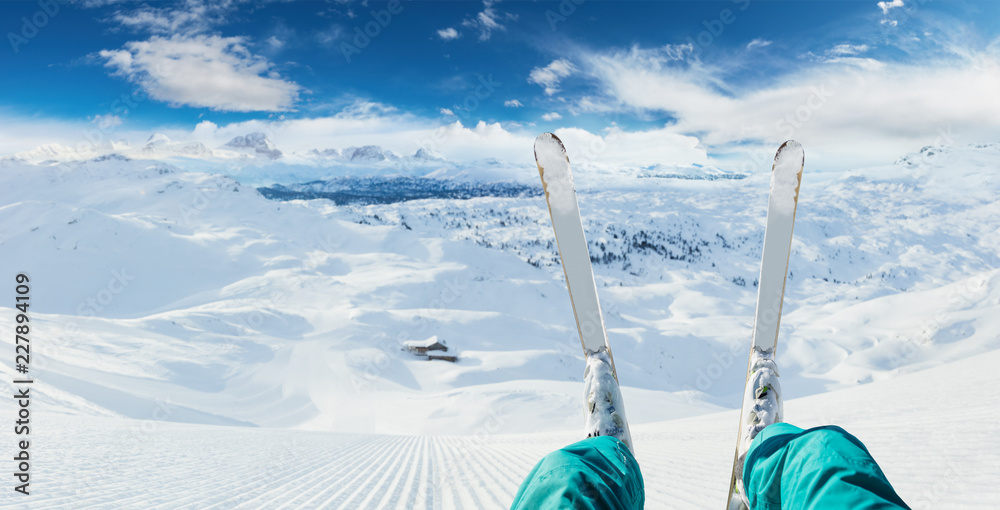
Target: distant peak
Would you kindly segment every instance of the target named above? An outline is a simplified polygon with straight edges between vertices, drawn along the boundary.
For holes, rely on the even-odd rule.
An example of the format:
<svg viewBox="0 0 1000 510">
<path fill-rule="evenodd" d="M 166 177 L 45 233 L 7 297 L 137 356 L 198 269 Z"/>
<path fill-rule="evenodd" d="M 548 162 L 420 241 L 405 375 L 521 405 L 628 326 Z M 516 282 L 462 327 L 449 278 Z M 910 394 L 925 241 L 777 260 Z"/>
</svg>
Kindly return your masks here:
<svg viewBox="0 0 1000 510">
<path fill-rule="evenodd" d="M 423 147 L 418 149 L 414 155 L 414 159 L 425 160 L 441 160 L 445 159 L 443 155 L 435 150 L 430 148 L 425 148 Z"/>
<path fill-rule="evenodd" d="M 246 135 L 235 137 L 225 144 L 225 147 L 240 149 L 252 149 L 258 155 L 272 159 L 278 159 L 283 155 L 282 151 L 278 150 L 268 138 L 266 134 L 261 132 L 254 132 Z"/>
<path fill-rule="evenodd" d="M 341 150 L 334 148 L 328 148 L 323 150 L 314 149 L 310 152 L 316 156 L 327 157 L 341 157 Z"/>
<path fill-rule="evenodd" d="M 262 146 L 271 149 L 275 147 L 264 132 L 254 132 L 241 136 L 237 136 L 230 140 L 225 146 L 239 148 L 254 148 Z"/>
<path fill-rule="evenodd" d="M 153 133 L 148 139 L 146 143 L 147 146 L 152 145 L 158 145 L 165 144 L 171 142 L 168 136 L 162 133 Z"/>
<path fill-rule="evenodd" d="M 377 145 L 368 145 L 360 147 L 352 147 L 345 150 L 344 154 L 349 156 L 350 161 L 383 161 L 387 159 L 387 156 L 381 147 Z"/>
</svg>

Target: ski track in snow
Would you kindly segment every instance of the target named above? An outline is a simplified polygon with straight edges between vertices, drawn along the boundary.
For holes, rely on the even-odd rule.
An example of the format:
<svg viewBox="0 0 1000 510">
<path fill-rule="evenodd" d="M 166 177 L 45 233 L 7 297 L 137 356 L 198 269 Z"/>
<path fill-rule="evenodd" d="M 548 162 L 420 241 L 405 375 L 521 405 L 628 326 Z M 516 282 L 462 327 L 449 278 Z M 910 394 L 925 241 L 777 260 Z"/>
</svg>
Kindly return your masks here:
<svg viewBox="0 0 1000 510">
<path fill-rule="evenodd" d="M 234 508 L 469 509 L 507 508 L 524 476 L 545 453 L 578 439 L 578 432 L 460 436 L 405 436 L 342 434 L 262 428 L 212 426 L 47 414 L 34 416 L 31 496 L 2 496 L 0 508 L 34 509 L 171 508 L 224 509 Z M 993 508 L 1000 450 L 996 438 L 1000 432 L 1000 373 L 991 369 L 1000 363 L 1000 350 L 897 378 L 785 402 L 786 417 L 799 426 L 841 425 L 864 442 L 905 501 L 914 508 Z M 738 412 L 727 412 L 635 426 L 634 438 L 646 488 L 647 508 L 707 508 L 723 506 Z M 0 412 L 9 415 L 14 409 L 5 403 Z M 4 431 L 4 444 L 9 444 L 10 431 Z M 961 381 L 961 391 L 950 381 Z"/>
</svg>

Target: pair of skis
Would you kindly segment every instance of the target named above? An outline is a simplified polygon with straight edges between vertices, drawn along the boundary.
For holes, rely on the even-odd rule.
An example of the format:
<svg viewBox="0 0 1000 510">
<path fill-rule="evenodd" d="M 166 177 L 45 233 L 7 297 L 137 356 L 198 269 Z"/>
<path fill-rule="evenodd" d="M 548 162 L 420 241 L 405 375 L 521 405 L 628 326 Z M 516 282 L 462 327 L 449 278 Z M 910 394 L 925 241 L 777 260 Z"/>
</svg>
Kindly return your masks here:
<svg viewBox="0 0 1000 510">
<path fill-rule="evenodd" d="M 605 350 L 614 365 L 597 291 L 568 157 L 561 141 L 554 134 L 544 133 L 536 138 L 534 149 L 536 161 L 545 193 L 581 341 L 585 356 Z M 772 169 L 768 208 L 751 348 L 774 352 L 776 346 L 799 189 L 804 161 L 804 153 L 801 145 L 794 141 L 786 141 L 777 151 Z M 736 467 L 742 439 L 742 432 L 738 438 L 726 508 L 739 508 L 742 504 L 738 498 L 733 498 L 736 487 Z M 741 413 L 740 424 L 742 429 L 744 418 Z"/>
</svg>

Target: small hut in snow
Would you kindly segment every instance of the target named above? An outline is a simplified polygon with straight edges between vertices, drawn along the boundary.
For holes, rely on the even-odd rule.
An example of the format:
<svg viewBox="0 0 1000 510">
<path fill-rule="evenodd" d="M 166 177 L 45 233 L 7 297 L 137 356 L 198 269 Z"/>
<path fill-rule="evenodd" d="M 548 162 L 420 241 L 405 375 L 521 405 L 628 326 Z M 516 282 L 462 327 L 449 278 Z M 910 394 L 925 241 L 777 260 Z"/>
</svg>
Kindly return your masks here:
<svg viewBox="0 0 1000 510">
<path fill-rule="evenodd" d="M 405 349 L 416 356 L 427 356 L 430 351 L 440 351 L 447 352 L 448 348 L 445 342 L 436 336 L 432 336 L 424 340 L 418 341 L 407 341 L 403 343 Z"/>
</svg>

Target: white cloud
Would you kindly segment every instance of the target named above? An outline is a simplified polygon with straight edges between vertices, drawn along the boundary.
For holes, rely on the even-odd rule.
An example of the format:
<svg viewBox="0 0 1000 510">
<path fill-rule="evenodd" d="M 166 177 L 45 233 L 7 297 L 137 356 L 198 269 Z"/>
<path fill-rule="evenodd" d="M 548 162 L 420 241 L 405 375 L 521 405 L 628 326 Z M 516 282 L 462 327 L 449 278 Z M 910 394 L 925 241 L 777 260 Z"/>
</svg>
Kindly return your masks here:
<svg viewBox="0 0 1000 510">
<path fill-rule="evenodd" d="M 439 111 L 442 115 L 450 116 L 454 116 L 455 115 L 453 111 L 447 108 L 440 108 Z"/>
<path fill-rule="evenodd" d="M 338 114 L 324 117 L 292 119 L 279 121 L 251 120 L 216 126 L 197 127 L 194 132 L 181 132 L 163 131 L 174 140 L 196 139 L 209 147 L 218 147 L 236 136 L 258 131 L 266 133 L 276 146 L 287 153 L 304 152 L 314 149 L 339 148 L 376 144 L 401 154 L 411 154 L 421 147 L 433 148 L 450 160 L 463 162 L 494 158 L 522 164 L 529 170 L 534 169 L 532 149 L 535 133 L 514 132 L 496 123 L 488 124 L 481 121 L 477 125 L 465 127 L 459 120 L 442 124 L 438 119 L 427 119 L 396 111 L 370 115 L 359 115 L 353 113 L 367 108 L 351 106 Z"/>
<path fill-rule="evenodd" d="M 825 53 L 826 58 L 821 59 L 822 63 L 830 64 L 854 66 L 869 71 L 877 71 L 885 68 L 885 64 L 873 58 L 861 57 L 855 56 L 869 51 L 870 47 L 866 44 L 851 45 L 853 44 L 841 43 L 829 49 Z"/>
<path fill-rule="evenodd" d="M 565 59 L 558 59 L 544 67 L 536 67 L 531 70 L 529 75 L 528 82 L 537 84 L 543 87 L 547 95 L 551 95 L 558 91 L 558 86 L 561 80 L 573 74 L 577 69 L 571 62 Z"/>
<path fill-rule="evenodd" d="M 148 40 L 128 42 L 121 50 L 103 50 L 98 53 L 116 73 L 141 86 L 151 98 L 177 105 L 209 108 L 222 111 L 277 111 L 290 109 L 298 97 L 301 87 L 295 83 L 283 79 L 275 73 L 269 61 L 248 51 L 245 38 L 202 35 L 186 36 L 175 35 L 169 38 L 155 36 Z"/>
<path fill-rule="evenodd" d="M 97 125 L 99 129 L 106 130 L 114 128 L 121 125 L 123 123 L 123 119 L 117 115 L 111 114 L 101 115 L 99 114 L 94 116 L 91 122 Z"/>
<path fill-rule="evenodd" d="M 356 100 L 349 104 L 333 117 L 340 118 L 363 119 L 371 119 L 381 117 L 397 115 L 398 109 L 390 105 L 374 101 L 360 100 Z"/>
<path fill-rule="evenodd" d="M 218 125 L 210 121 L 205 120 L 200 122 L 196 125 L 193 133 L 196 139 L 204 139 L 213 136 L 218 129 Z"/>
<path fill-rule="evenodd" d="M 887 15 L 891 9 L 904 6 L 903 0 L 891 0 L 889 1 L 879 1 L 876 5 L 882 10 L 883 14 Z"/>
<path fill-rule="evenodd" d="M 881 10 L 884 17 L 880 20 L 880 24 L 884 26 L 895 27 L 898 25 L 898 21 L 890 18 L 889 19 L 890 11 L 895 8 L 899 8 L 904 6 L 903 0 L 892 0 L 888 1 L 880 1 L 876 4 Z"/>
<path fill-rule="evenodd" d="M 129 0 L 83 0 L 80 5 L 85 8 L 89 8 L 102 7 L 119 3 L 123 3 Z"/>
<path fill-rule="evenodd" d="M 548 121 L 557 120 L 562 118 L 562 116 L 557 112 L 551 112 L 542 115 L 542 119 Z"/>
<path fill-rule="evenodd" d="M 712 164 L 704 148 L 697 137 L 678 134 L 667 127 L 642 131 L 625 131 L 613 125 L 599 134 L 580 128 L 562 128 L 555 131 L 566 146 L 570 160 L 576 166 L 593 166 L 617 172 L 626 167 L 643 167 L 655 165 L 672 166 L 686 166 L 694 164 L 707 165 Z"/>
<path fill-rule="evenodd" d="M 767 40 L 760 38 L 755 38 L 746 45 L 746 49 L 749 50 L 766 47 L 772 44 L 772 41 Z"/>
<path fill-rule="evenodd" d="M 695 134 L 716 153 L 726 150 L 735 151 L 750 140 L 768 147 L 792 137 L 805 144 L 812 161 L 822 161 L 829 169 L 888 161 L 937 139 L 939 128 L 950 127 L 957 133 L 969 133 L 968 140 L 984 141 L 1000 137 L 1000 95 L 995 93 L 995 85 L 1000 82 L 1000 56 L 990 52 L 970 52 L 971 56 L 915 63 L 885 63 L 866 58 L 840 56 L 802 66 L 768 84 L 726 82 L 720 72 L 694 61 L 679 65 L 667 65 L 662 58 L 654 58 L 655 50 L 636 50 L 586 54 L 578 58 L 586 73 L 600 82 L 604 95 L 598 104 L 617 105 L 619 112 L 667 112 L 676 119 L 671 132 Z"/>
<path fill-rule="evenodd" d="M 508 13 L 502 13 L 493 8 L 494 0 L 483 0 L 484 10 L 480 12 L 474 17 L 466 19 L 462 22 L 462 26 L 479 32 L 479 40 L 484 41 L 491 39 L 493 31 L 506 29 L 502 22 L 509 20 L 516 20 L 518 16 Z"/>
<path fill-rule="evenodd" d="M 214 25 L 225 23 L 234 6 L 233 0 L 214 1 L 186 0 L 179 8 L 163 8 L 144 5 L 130 11 L 117 11 L 112 15 L 111 19 L 126 28 L 137 31 L 144 31 L 160 35 L 171 35 L 179 33 L 191 34 L 204 32 Z"/>
<path fill-rule="evenodd" d="M 826 55 L 832 57 L 857 55 L 869 51 L 869 46 L 865 44 L 855 45 L 844 43 L 837 45 L 826 51 Z"/>
<path fill-rule="evenodd" d="M 326 28 L 315 33 L 316 41 L 325 46 L 332 46 L 336 44 L 344 33 L 344 28 L 336 23 Z"/>
<path fill-rule="evenodd" d="M 517 108 L 525 106 L 519 101 L 520 100 L 514 99 L 512 100 L 507 100 L 503 103 L 505 107 Z"/>
<path fill-rule="evenodd" d="M 878 71 L 885 68 L 887 64 L 872 58 L 846 57 L 836 57 L 824 60 L 824 63 L 830 64 L 847 65 L 857 67 L 867 71 Z"/>
<path fill-rule="evenodd" d="M 285 42 L 272 35 L 266 41 L 272 49 L 277 50 L 281 48 L 285 45 Z"/>
<path fill-rule="evenodd" d="M 0 156 L 54 142 L 93 153 L 94 142 L 123 139 L 131 142 L 133 147 L 141 147 L 153 132 L 161 132 L 178 142 L 200 142 L 211 148 L 220 147 L 234 137 L 254 132 L 264 132 L 286 155 L 318 149 L 377 144 L 401 154 L 411 154 L 421 147 L 433 148 L 452 161 L 467 162 L 495 158 L 523 166 L 525 179 L 537 180 L 532 149 L 537 130 L 533 123 L 479 123 L 467 126 L 457 120 L 447 123 L 402 112 L 388 105 L 361 100 L 350 104 L 335 114 L 321 117 L 289 119 L 257 119 L 220 125 L 206 119 L 190 129 L 162 126 L 141 131 L 118 131 L 102 133 L 90 122 L 71 122 L 12 116 L 0 108 Z M 613 126 L 596 133 L 578 128 L 565 128 L 555 131 L 566 143 L 574 164 L 604 170 L 606 175 L 620 171 L 623 164 L 628 166 L 711 164 L 697 137 L 676 134 L 668 127 L 643 131 L 623 131 Z"/>
<path fill-rule="evenodd" d="M 437 30 L 437 34 L 441 39 L 446 40 L 451 40 L 456 39 L 461 36 L 458 31 L 454 28 L 451 27 L 443 29 Z"/>
<path fill-rule="evenodd" d="M 221 126 L 213 131 L 203 130 L 203 135 L 212 135 L 197 140 L 210 147 L 217 147 L 235 136 L 257 131 L 265 132 L 279 148 L 288 153 L 320 149 L 377 144 L 401 154 L 411 154 L 421 147 L 434 148 L 450 160 L 465 162 L 493 158 L 524 165 L 526 178 L 537 179 L 532 148 L 537 131 L 530 124 L 514 129 L 514 123 L 487 123 L 482 121 L 467 127 L 457 120 L 444 124 L 403 113 L 396 112 L 370 117 L 360 118 L 347 114 L 329 117 L 275 121 L 250 120 Z M 574 165 L 619 170 L 624 166 L 711 164 L 697 137 L 677 134 L 666 128 L 637 131 L 625 131 L 612 127 L 597 133 L 579 128 L 564 128 L 554 131 L 565 142 Z M 173 140 L 191 139 L 191 134 L 166 132 Z"/>
</svg>

